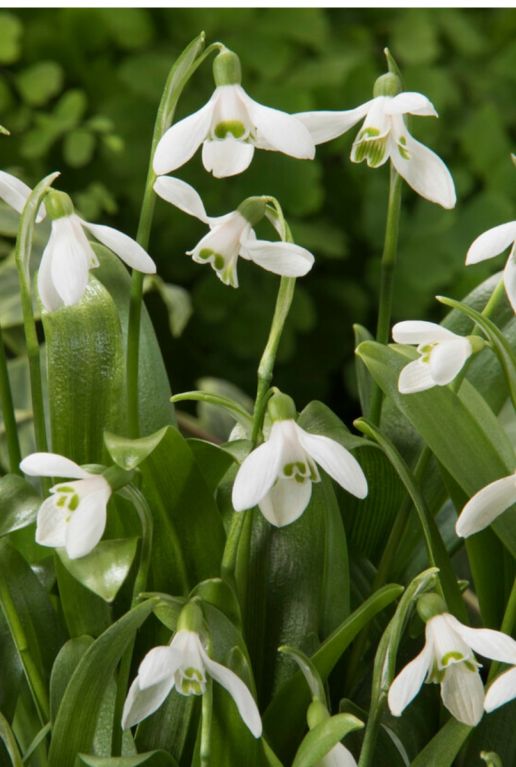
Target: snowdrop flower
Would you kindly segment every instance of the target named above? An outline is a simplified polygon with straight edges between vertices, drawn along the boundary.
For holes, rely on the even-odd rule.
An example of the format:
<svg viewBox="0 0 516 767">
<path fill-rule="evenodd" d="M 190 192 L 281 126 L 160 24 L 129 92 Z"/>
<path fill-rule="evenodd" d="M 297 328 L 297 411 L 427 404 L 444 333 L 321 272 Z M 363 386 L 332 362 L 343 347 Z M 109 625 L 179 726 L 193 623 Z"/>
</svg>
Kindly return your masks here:
<svg viewBox="0 0 516 767">
<path fill-rule="evenodd" d="M 503 276 L 506 292 L 513 309 L 516 313 L 516 220 L 495 227 L 485 232 L 475 239 L 468 251 L 466 259 L 466 265 L 474 264 L 497 256 L 510 247 L 511 248 Z"/>
<path fill-rule="evenodd" d="M 0 171 L 0 199 L 4 200 L 9 206 L 19 213 L 22 213 L 25 204 L 32 191 L 26 184 L 14 176 L 3 171 Z M 39 210 L 36 220 L 38 222 L 42 221 L 45 216 L 45 210 L 42 204 Z"/>
<path fill-rule="evenodd" d="M 505 663 L 516 663 L 516 641 L 501 632 L 489 629 L 472 629 L 462 624 L 453 616 L 446 612 L 435 614 L 433 605 L 445 606 L 438 595 L 426 595 L 419 600 L 418 607 L 422 616 L 426 607 L 434 615 L 426 620 L 425 632 L 426 640 L 423 650 L 395 678 L 389 689 L 388 702 L 391 713 L 398 717 L 419 691 L 424 681 L 440 684 L 443 704 L 457 720 L 471 726 L 477 725 L 483 715 L 484 699 L 484 688 L 474 653 Z M 419 603 L 423 603 L 422 610 Z"/>
<path fill-rule="evenodd" d="M 316 145 L 329 141 L 343 134 L 365 117 L 363 124 L 352 146 L 351 160 L 356 163 L 366 160 L 369 167 L 378 168 L 390 159 L 395 169 L 419 195 L 446 208 L 454 208 L 456 201 L 455 187 L 450 172 L 442 160 L 431 150 L 413 138 L 407 128 L 403 115 L 437 116 L 434 106 L 424 95 L 416 92 L 399 92 L 399 78 L 389 73 L 379 78 L 375 86 L 374 98 L 354 109 L 342 111 L 320 111 L 297 113 L 296 117 L 308 128 Z"/>
<path fill-rule="evenodd" d="M 296 277 L 305 275 L 312 267 L 315 258 L 310 252 L 294 243 L 278 241 L 272 242 L 257 239 L 253 227 L 264 217 L 266 210 L 266 202 L 264 198 L 256 197 L 247 198 L 234 212 L 218 217 L 208 217 L 200 196 L 190 185 L 176 178 L 170 177 L 160 177 L 155 181 L 154 190 L 159 196 L 189 214 L 208 224 L 210 230 L 188 254 L 198 263 L 210 263 L 219 278 L 224 284 L 238 287 L 237 262 L 239 256 L 254 262 L 266 270 L 285 276 Z"/>
<path fill-rule="evenodd" d="M 485 699 L 484 708 L 486 712 L 490 712 L 510 701 L 516 698 L 516 667 L 513 667 L 499 676 L 490 686 L 486 694 Z"/>
<path fill-rule="evenodd" d="M 154 171 L 158 175 L 166 174 L 185 164 L 202 144 L 202 159 L 204 167 L 217 178 L 230 176 L 243 172 L 251 163 L 255 148 L 278 151 L 296 158 L 313 159 L 315 152 L 314 143 L 307 128 L 295 117 L 279 110 L 263 106 L 250 98 L 241 86 L 241 71 L 239 58 L 233 52 L 226 50 L 214 59 L 213 71 L 216 88 L 208 103 L 199 110 L 170 127 L 159 141 L 153 160 Z"/>
<path fill-rule="evenodd" d="M 62 456 L 52 453 L 33 453 L 25 458 L 20 464 L 21 471 L 30 476 L 57 477 L 70 477 L 77 481 L 58 483 L 50 489 L 51 495 L 41 504 L 37 515 L 36 542 L 41 545 L 58 548 L 64 547 L 69 558 L 76 559 L 84 556 L 94 549 L 102 537 L 106 523 L 106 507 L 112 491 L 111 486 L 103 476 L 86 471 L 74 462 Z"/>
<path fill-rule="evenodd" d="M 494 481 L 477 492 L 468 502 L 463 509 L 456 523 L 456 534 L 465 538 L 486 528 L 500 515 L 511 507 L 516 501 L 516 472 L 506 477 Z"/>
<path fill-rule="evenodd" d="M 275 394 L 269 402 L 269 413 L 273 422 L 268 439 L 249 454 L 240 467 L 233 486 L 232 500 L 235 511 L 242 511 L 258 505 L 265 518 L 274 526 L 280 527 L 290 524 L 300 517 L 310 501 L 313 482 L 320 481 L 317 463 L 339 484 L 347 491 L 359 498 L 367 496 L 367 481 L 359 464 L 349 451 L 335 441 L 325 436 L 312 434 L 299 427 L 295 421 L 296 413 L 292 399 L 282 394 Z"/>
<path fill-rule="evenodd" d="M 128 729 L 156 711 L 162 704 L 173 689 L 183 696 L 195 695 L 199 696 L 205 694 L 208 675 L 226 689 L 233 699 L 243 721 L 256 739 L 262 734 L 261 718 L 253 697 L 244 682 L 231 670 L 210 658 L 197 631 L 179 627 L 186 622 L 182 617 L 185 612 L 191 612 L 192 608 L 200 612 L 196 605 L 189 604 L 182 612 L 178 624 L 178 630 L 169 645 L 156 647 L 148 652 L 139 667 L 137 676 L 130 688 L 125 703 L 122 716 L 122 728 Z"/>
<path fill-rule="evenodd" d="M 111 227 L 86 222 L 74 213 L 73 205 L 68 195 L 51 190 L 45 200 L 47 212 L 52 221 L 50 238 L 44 250 L 38 274 L 38 290 L 43 305 L 48 312 L 78 303 L 82 297 L 88 282 L 90 269 L 97 267 L 99 263 L 85 233 L 85 229 L 123 260 L 129 267 L 145 273 L 155 273 L 156 269 L 154 262 L 142 247 L 131 238 Z"/>
<path fill-rule="evenodd" d="M 317 767 L 357 767 L 357 764 L 352 754 L 343 744 L 339 742 L 329 750 L 321 760 L 317 763 Z M 307 718 L 309 728 L 312 729 L 330 719 L 330 715 L 326 707 L 318 698 L 314 698 L 308 709 Z M 354 729 L 364 726 L 361 721 L 352 716 L 356 723 Z"/>
<path fill-rule="evenodd" d="M 419 358 L 407 364 L 402 370 L 399 377 L 398 386 L 399 391 L 404 394 L 420 392 L 437 385 L 442 386 L 450 383 L 457 375 L 469 357 L 485 345 L 482 339 L 476 336 L 462 337 L 435 323 L 423 321 L 405 321 L 395 324 L 392 331 L 393 338 L 396 343 L 417 345 L 417 349 L 420 354 Z"/>
</svg>

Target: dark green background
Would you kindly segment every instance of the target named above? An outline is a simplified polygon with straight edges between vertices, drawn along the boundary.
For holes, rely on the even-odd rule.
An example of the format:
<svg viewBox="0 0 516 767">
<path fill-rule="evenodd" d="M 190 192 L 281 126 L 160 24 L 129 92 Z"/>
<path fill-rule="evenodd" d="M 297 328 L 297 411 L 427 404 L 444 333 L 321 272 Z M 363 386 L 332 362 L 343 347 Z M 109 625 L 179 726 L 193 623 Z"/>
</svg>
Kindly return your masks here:
<svg viewBox="0 0 516 767">
<path fill-rule="evenodd" d="M 241 55 L 244 87 L 257 101 L 289 111 L 351 108 L 370 98 L 375 78 L 385 70 L 382 48 L 388 45 L 402 69 L 405 89 L 422 91 L 434 102 L 441 119 L 412 119 L 412 132 L 445 159 L 455 178 L 459 201 L 455 211 L 446 211 L 419 198 L 405 186 L 394 319 L 441 317 L 432 296 L 443 292 L 458 298 L 502 264 L 502 260 L 464 269 L 464 257 L 471 240 L 484 229 L 514 218 L 513 196 L 515 172 L 508 155 L 514 149 L 516 58 L 516 12 L 512 9 L 311 9 L 43 9 L 0 11 L 0 121 L 13 135 L 0 141 L 0 167 L 33 182 L 52 170 L 62 170 L 59 187 L 69 192 L 85 218 L 108 223 L 135 235 L 155 112 L 168 69 L 182 48 L 204 28 L 208 43 L 219 39 Z M 354 131 L 318 149 L 316 162 L 298 161 L 268 152 L 258 152 L 249 171 L 228 180 L 215 180 L 203 170 L 199 154 L 176 174 L 197 187 L 211 216 L 228 212 L 249 194 L 274 194 L 281 200 L 298 242 L 315 252 L 316 266 L 300 283 L 280 354 L 276 382 L 296 396 L 299 408 L 311 398 L 324 399 L 343 415 L 353 415 L 352 321 L 374 328 L 379 254 L 382 246 L 388 167 L 374 171 L 348 161 Z M 266 339 L 278 278 L 242 262 L 239 291 L 223 286 L 207 267 L 199 266 L 184 255 L 205 232 L 204 226 L 159 200 L 150 248 L 164 280 L 187 288 L 195 310 L 181 338 L 170 336 L 166 308 L 156 293 L 148 297 L 175 392 L 193 387 L 198 376 L 222 376 L 253 394 L 256 364 Z M 193 78 L 179 106 L 178 119 L 203 105 L 214 89 L 209 62 Z M 13 241 L 6 240 L 0 253 L 6 257 Z"/>
</svg>

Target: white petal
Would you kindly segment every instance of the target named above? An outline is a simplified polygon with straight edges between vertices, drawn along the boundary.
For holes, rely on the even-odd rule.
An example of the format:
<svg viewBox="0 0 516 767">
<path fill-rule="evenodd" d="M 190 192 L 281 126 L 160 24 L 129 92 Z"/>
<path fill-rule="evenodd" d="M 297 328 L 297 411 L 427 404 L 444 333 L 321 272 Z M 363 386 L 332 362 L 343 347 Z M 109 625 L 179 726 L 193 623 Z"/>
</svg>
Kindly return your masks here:
<svg viewBox="0 0 516 767">
<path fill-rule="evenodd" d="M 488 230 L 477 237 L 471 245 L 468 251 L 466 259 L 466 264 L 471 265 L 496 256 L 503 252 L 507 248 L 516 241 L 516 221 L 512 221 L 495 227 Z"/>
<path fill-rule="evenodd" d="M 456 525 L 456 531 L 458 536 L 467 537 L 478 532 L 488 526 L 501 514 L 516 502 L 516 476 L 512 475 L 495 481 L 480 490 L 471 498 L 462 511 Z"/>
<path fill-rule="evenodd" d="M 259 503 L 260 510 L 269 523 L 277 527 L 286 526 L 294 522 L 302 515 L 309 503 L 312 491 L 312 482 L 308 478 L 303 482 L 298 482 L 294 479 L 281 477 Z"/>
<path fill-rule="evenodd" d="M 430 149 L 414 139 L 407 130 L 402 117 L 394 115 L 391 119 L 393 123 L 393 131 L 390 140 L 390 157 L 395 168 L 413 190 L 425 198 L 442 206 L 447 209 L 454 208 L 456 201 L 456 196 L 454 184 L 451 174 L 444 162 Z M 401 151 L 398 143 L 402 137 L 406 143 Z"/>
<path fill-rule="evenodd" d="M 37 280 L 38 291 L 40 299 L 44 307 L 48 311 L 55 311 L 63 306 L 63 302 L 54 285 L 52 277 L 52 265 L 53 243 L 51 237 L 43 252 L 42 257 L 38 271 Z"/>
<path fill-rule="evenodd" d="M 512 668 L 497 678 L 490 686 L 486 694 L 484 705 L 485 711 L 490 712 L 513 699 L 516 698 L 516 668 Z"/>
<path fill-rule="evenodd" d="M 209 657 L 201 646 L 201 656 L 208 672 L 220 685 L 226 689 L 233 699 L 236 705 L 242 719 L 255 738 L 259 738 L 262 733 L 262 724 L 260 715 L 255 701 L 248 688 L 242 680 L 232 671 L 226 667 L 214 661 Z"/>
<path fill-rule="evenodd" d="M 78 229 L 73 216 L 68 216 L 52 221 L 52 233 L 47 247 L 50 252 L 50 273 L 52 284 L 65 306 L 72 306 L 79 302 L 83 295 L 88 282 L 90 261 L 94 254 L 81 228 Z"/>
<path fill-rule="evenodd" d="M 146 655 L 142 661 L 138 670 L 139 684 L 142 690 L 162 682 L 172 677 L 181 663 L 181 655 L 169 645 L 152 648 Z"/>
<path fill-rule="evenodd" d="M 102 537 L 106 523 L 106 507 L 110 492 L 100 488 L 97 492 L 89 494 L 81 500 L 77 509 L 72 512 L 71 518 L 67 526 L 66 541 L 66 550 L 70 559 L 76 559 L 84 556 L 93 550 Z"/>
<path fill-rule="evenodd" d="M 470 670 L 463 662 L 447 666 L 441 686 L 441 695 L 444 705 L 457 720 L 470 726 L 476 726 L 482 717 L 484 701 L 484 690 L 481 678 L 478 670 Z"/>
<path fill-rule="evenodd" d="M 296 424 L 296 430 L 299 441 L 308 454 L 340 485 L 349 492 L 359 498 L 365 498 L 368 490 L 366 478 L 360 465 L 350 452 L 337 442 L 332 439 L 322 435 L 316 435 L 308 433 Z"/>
<path fill-rule="evenodd" d="M 389 689 L 388 696 L 388 703 L 391 713 L 395 716 L 400 716 L 403 711 L 418 693 L 430 668 L 432 660 L 432 653 L 431 644 L 427 642 L 422 650 L 411 662 L 406 665 L 393 681 Z"/>
<path fill-rule="evenodd" d="M 306 126 L 310 133 L 315 144 L 317 145 L 334 139 L 346 132 L 364 117 L 367 113 L 372 103 L 372 99 L 354 109 L 342 111 L 319 111 L 296 113 L 294 116 Z"/>
<path fill-rule="evenodd" d="M 207 104 L 197 111 L 170 127 L 161 138 L 156 149 L 153 160 L 153 170 L 158 175 L 162 175 L 170 172 L 185 164 L 194 154 L 208 134 L 215 101 L 214 94 Z"/>
<path fill-rule="evenodd" d="M 45 500 L 38 510 L 37 519 L 36 535 L 35 538 L 37 543 L 44 546 L 57 547 L 65 547 L 68 511 L 69 510 L 55 506 L 55 498 L 52 496 Z"/>
<path fill-rule="evenodd" d="M 166 201 L 172 204 L 184 212 L 208 224 L 208 217 L 204 205 L 200 196 L 193 187 L 180 179 L 168 176 L 161 176 L 156 179 L 153 187 L 156 194 Z"/>
<path fill-rule="evenodd" d="M 135 679 L 130 688 L 124 705 L 122 717 L 122 729 L 127 729 L 138 723 L 156 711 L 162 704 L 168 696 L 174 684 L 174 679 L 172 675 L 170 678 L 156 685 L 142 690 L 139 685 L 139 677 Z"/>
<path fill-rule="evenodd" d="M 470 646 L 473 651 L 485 657 L 501 662 L 516 665 L 516 640 L 507 635 L 502 632 L 490 629 L 475 629 L 464 625 L 451 615 L 447 615 L 447 619 L 450 624 L 466 643 Z"/>
<path fill-rule="evenodd" d="M 315 155 L 315 145 L 308 129 L 297 117 L 275 109 L 261 105 L 242 92 L 241 97 L 245 104 L 252 121 L 257 130 L 257 145 L 263 144 L 263 148 L 269 148 L 300 159 L 313 159 Z"/>
<path fill-rule="evenodd" d="M 408 113 L 421 116 L 431 116 L 438 117 L 437 113 L 433 105 L 427 97 L 417 92 L 403 92 L 389 100 L 385 107 L 385 113 L 391 115 Z"/>
<path fill-rule="evenodd" d="M 457 338 L 439 343 L 431 352 L 430 355 L 429 365 L 431 374 L 434 381 L 437 385 L 445 385 L 451 382 L 458 374 L 472 353 L 472 349 L 470 341 L 465 338 Z"/>
<path fill-rule="evenodd" d="M 58 454 L 42 452 L 38 452 L 29 455 L 20 463 L 20 467 L 23 472 L 30 476 L 63 477 L 82 479 L 90 478 L 96 476 L 81 468 L 78 464 Z"/>
<path fill-rule="evenodd" d="M 507 261 L 503 276 L 506 292 L 514 312 L 516 312 L 516 245 L 514 246 Z"/>
<path fill-rule="evenodd" d="M 248 168 L 252 160 L 254 153 L 254 146 L 247 142 L 236 139 L 229 135 L 226 139 L 208 140 L 204 142 L 202 152 L 202 158 L 203 164 L 206 170 L 212 173 L 215 178 L 223 178 L 239 174 Z"/>
<path fill-rule="evenodd" d="M 132 268 L 147 274 L 154 274 L 156 271 L 156 266 L 154 262 L 141 245 L 127 235 L 111 227 L 104 225 L 92 224 L 82 220 L 82 225 L 90 231 L 96 239 L 112 251 L 122 260 Z"/>
<path fill-rule="evenodd" d="M 357 767 L 357 763 L 351 753 L 342 743 L 338 743 L 328 752 L 318 764 L 318 767 Z"/>
<path fill-rule="evenodd" d="M 314 257 L 308 250 L 292 243 L 284 242 L 272 242 L 261 240 L 247 240 L 243 245 L 243 255 L 263 268 L 276 274 L 292 277 L 301 277 L 309 272 L 314 262 Z"/>
<path fill-rule="evenodd" d="M 401 370 L 398 381 L 398 389 L 400 393 L 405 394 L 415 393 L 423 391 L 433 387 L 435 383 L 432 377 L 429 364 L 422 362 L 419 358 L 409 363 Z"/>
<path fill-rule="evenodd" d="M 396 343 L 407 344 L 413 344 L 430 343 L 457 338 L 457 335 L 436 323 L 424 321 L 403 321 L 394 325 L 392 329 L 392 337 Z"/>
<path fill-rule="evenodd" d="M 0 198 L 2 199 L 15 210 L 21 214 L 32 190 L 22 181 L 14 176 L 3 171 L 0 171 Z M 41 205 L 37 216 L 36 221 L 39 222 L 43 220 L 46 212 L 44 206 L 45 205 Z"/>
<path fill-rule="evenodd" d="M 235 510 L 240 511 L 251 508 L 260 502 L 273 485 L 280 470 L 282 458 L 282 448 L 281 435 L 273 426 L 269 439 L 249 454 L 240 467 L 236 476 L 232 492 L 232 502 Z"/>
</svg>

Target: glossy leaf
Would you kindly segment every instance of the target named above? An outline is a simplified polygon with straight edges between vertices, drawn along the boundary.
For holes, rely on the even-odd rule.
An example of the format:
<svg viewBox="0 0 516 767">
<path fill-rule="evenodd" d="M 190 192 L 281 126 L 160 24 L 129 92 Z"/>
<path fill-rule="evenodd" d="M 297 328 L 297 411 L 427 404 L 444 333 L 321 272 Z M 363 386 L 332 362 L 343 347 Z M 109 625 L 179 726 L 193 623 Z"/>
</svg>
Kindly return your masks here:
<svg viewBox="0 0 516 767">
<path fill-rule="evenodd" d="M 11 767 L 23 767 L 23 762 L 15 736 L 8 722 L 0 712 L 0 741 L 2 741 L 9 757 Z"/>
<path fill-rule="evenodd" d="M 41 503 L 39 496 L 28 482 L 20 476 L 10 474 L 0 478 L 0 495 L 2 506 L 2 512 L 0 516 L 0 536 L 25 527 L 31 524 L 35 521 L 38 509 Z"/>
<path fill-rule="evenodd" d="M 68 640 L 61 648 L 55 660 L 52 670 L 50 681 L 50 717 L 52 722 L 54 721 L 67 686 L 79 662 L 85 653 L 93 643 L 93 638 L 88 636 L 82 636 Z"/>
<path fill-rule="evenodd" d="M 86 767 L 140 767 L 140 765 L 146 765 L 146 767 L 177 767 L 177 762 L 171 755 L 163 751 L 150 751 L 152 752 L 142 753 L 133 756 L 111 757 L 101 757 L 83 754 L 79 754 L 79 762 Z"/>
<path fill-rule="evenodd" d="M 78 559 L 71 560 L 64 549 L 59 549 L 58 554 L 64 566 L 74 578 L 91 591 L 99 596 L 107 602 L 112 602 L 127 577 L 135 557 L 138 543 L 138 538 L 116 540 L 103 540 L 87 555 Z"/>
<path fill-rule="evenodd" d="M 295 756 L 292 767 L 317 767 L 325 755 L 349 733 L 363 727 L 363 722 L 350 714 L 344 713 L 329 718 L 310 730 L 303 740 Z"/>
<path fill-rule="evenodd" d="M 452 717 L 447 722 L 422 751 L 418 755 L 411 765 L 411 767 L 427 767 L 434 764 L 440 767 L 452 767 L 460 750 L 471 732 L 472 728 L 456 720 Z"/>
</svg>

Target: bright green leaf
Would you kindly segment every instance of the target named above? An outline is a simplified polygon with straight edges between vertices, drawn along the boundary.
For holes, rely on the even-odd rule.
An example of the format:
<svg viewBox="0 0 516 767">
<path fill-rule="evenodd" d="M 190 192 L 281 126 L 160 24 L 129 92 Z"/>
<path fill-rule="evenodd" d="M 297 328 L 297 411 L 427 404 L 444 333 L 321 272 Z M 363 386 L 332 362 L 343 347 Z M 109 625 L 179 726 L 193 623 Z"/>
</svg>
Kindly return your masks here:
<svg viewBox="0 0 516 767">
<path fill-rule="evenodd" d="M 70 574 L 84 586 L 107 602 L 112 602 L 127 577 L 135 557 L 138 542 L 136 538 L 116 540 L 103 540 L 87 555 L 78 559 L 71 560 L 64 549 L 59 549 L 58 554 L 63 564 Z"/>
</svg>

